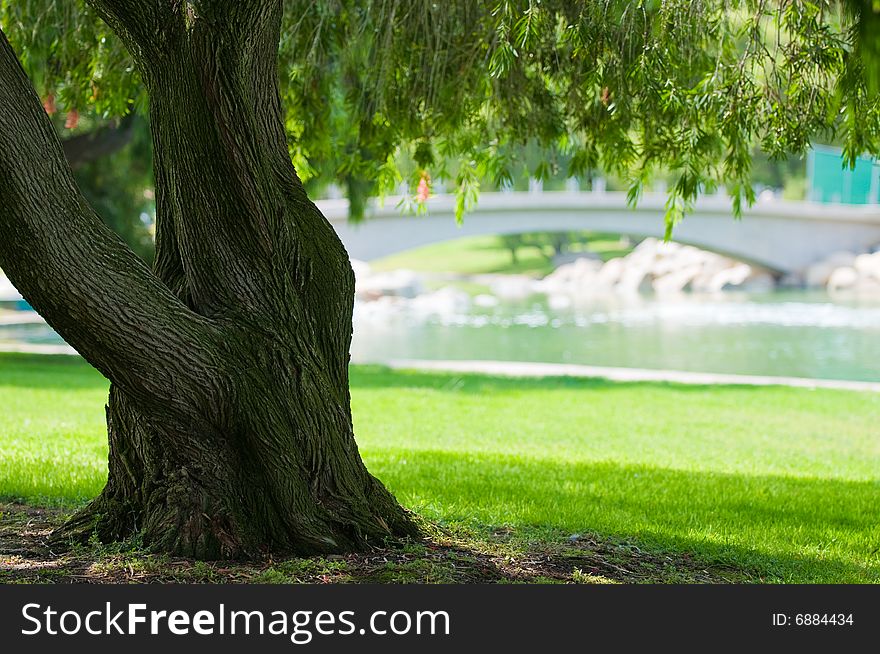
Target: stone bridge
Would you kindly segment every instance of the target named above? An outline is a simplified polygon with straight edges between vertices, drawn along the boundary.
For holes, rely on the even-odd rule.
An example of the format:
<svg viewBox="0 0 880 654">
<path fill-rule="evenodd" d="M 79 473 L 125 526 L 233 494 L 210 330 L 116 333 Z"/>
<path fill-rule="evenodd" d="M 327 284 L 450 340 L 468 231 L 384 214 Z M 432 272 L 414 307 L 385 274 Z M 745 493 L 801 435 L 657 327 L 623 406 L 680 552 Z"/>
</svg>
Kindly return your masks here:
<svg viewBox="0 0 880 654">
<path fill-rule="evenodd" d="M 466 215 L 460 227 L 454 220 L 455 197 L 443 195 L 428 200 L 426 215 L 403 214 L 397 207 L 398 198 L 387 198 L 383 207 L 373 205 L 361 225 L 347 223 L 347 200 L 326 200 L 317 203 L 341 237 L 351 257 L 367 261 L 432 243 L 470 236 L 548 231 L 593 231 L 635 236 L 663 237 L 666 194 L 645 194 L 634 209 L 627 205 L 625 193 L 613 192 L 514 192 L 481 194 L 476 208 Z M 674 240 L 769 268 L 779 273 L 796 273 L 838 251 L 864 252 L 880 244 L 880 206 L 825 204 L 767 199 L 744 211 L 741 220 L 733 218 L 730 198 L 720 195 L 703 197 L 674 230 Z"/>
</svg>

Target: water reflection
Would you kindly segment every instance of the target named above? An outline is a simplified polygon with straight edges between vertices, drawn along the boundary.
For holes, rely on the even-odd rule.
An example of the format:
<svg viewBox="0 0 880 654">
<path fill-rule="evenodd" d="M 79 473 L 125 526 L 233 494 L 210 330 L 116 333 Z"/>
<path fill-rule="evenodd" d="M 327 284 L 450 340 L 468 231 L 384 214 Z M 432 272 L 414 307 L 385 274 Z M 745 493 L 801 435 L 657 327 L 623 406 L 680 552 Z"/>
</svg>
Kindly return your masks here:
<svg viewBox="0 0 880 654">
<path fill-rule="evenodd" d="M 637 296 L 596 298 L 566 307 L 552 306 L 551 299 L 536 295 L 524 301 L 503 301 L 492 307 L 473 302 L 455 307 L 449 302 L 418 302 L 388 298 L 387 302 L 363 302 L 356 306 L 353 358 L 357 361 L 377 361 L 402 358 L 516 360 L 716 372 L 880 381 L 880 299 L 832 298 L 825 293 L 776 292 L 755 294 L 735 293 L 706 296 L 684 294 L 674 297 Z"/>
<path fill-rule="evenodd" d="M 605 366 L 873 381 L 880 381 L 880 298 L 832 297 L 824 293 L 796 292 L 728 293 L 705 296 L 686 294 L 675 296 L 613 296 L 583 300 L 563 306 L 540 294 L 523 299 L 486 302 L 450 288 L 409 298 L 386 297 L 356 304 L 352 359 L 356 362 L 379 362 L 394 359 L 468 359 L 572 363 Z M 18 343 L 59 344 L 62 340 L 45 324 L 4 324 L 0 320 L 0 346 Z"/>
</svg>

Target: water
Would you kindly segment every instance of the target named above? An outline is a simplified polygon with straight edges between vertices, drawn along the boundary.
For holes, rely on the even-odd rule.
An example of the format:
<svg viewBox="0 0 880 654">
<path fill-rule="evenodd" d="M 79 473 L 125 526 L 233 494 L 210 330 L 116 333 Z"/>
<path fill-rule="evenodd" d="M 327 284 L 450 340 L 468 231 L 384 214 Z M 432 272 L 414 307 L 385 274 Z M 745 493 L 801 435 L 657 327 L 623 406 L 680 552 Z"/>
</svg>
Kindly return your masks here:
<svg viewBox="0 0 880 654">
<path fill-rule="evenodd" d="M 361 304 L 356 313 L 353 360 L 376 361 L 399 358 L 438 359 L 482 359 L 584 364 L 590 365 L 871 381 L 880 381 L 880 300 L 840 300 L 819 293 L 791 292 L 749 295 L 736 293 L 710 297 L 683 296 L 675 299 L 643 297 L 596 300 L 569 308 L 551 308 L 543 295 L 525 301 L 504 303 L 492 308 L 472 307 L 466 311 L 432 312 L 401 305 L 390 315 Z"/>
<path fill-rule="evenodd" d="M 872 381 L 880 381 L 880 299 L 833 299 L 822 293 L 789 292 L 748 295 L 737 293 L 708 297 L 686 295 L 674 299 L 649 297 L 597 299 L 574 306 L 552 308 L 544 296 L 535 296 L 520 302 L 503 302 L 494 307 L 452 306 L 441 302 L 363 303 L 356 307 L 352 357 L 357 362 L 397 359 L 482 359 L 586 364 L 590 365 Z M 0 342 L 60 343 L 59 337 L 43 324 L 0 325 Z"/>
</svg>

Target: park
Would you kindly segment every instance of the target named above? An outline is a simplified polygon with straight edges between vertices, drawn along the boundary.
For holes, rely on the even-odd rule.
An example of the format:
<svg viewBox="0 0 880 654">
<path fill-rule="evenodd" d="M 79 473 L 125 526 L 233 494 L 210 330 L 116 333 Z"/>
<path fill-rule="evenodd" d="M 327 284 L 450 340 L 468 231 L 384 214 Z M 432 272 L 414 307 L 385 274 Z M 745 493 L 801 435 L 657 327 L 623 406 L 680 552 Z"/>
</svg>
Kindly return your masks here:
<svg viewBox="0 0 880 654">
<path fill-rule="evenodd" d="M 551 2 L 450 3 L 446 6 L 378 2 L 28 0 L 0 7 L 0 583 L 875 584 L 880 581 L 880 125 L 878 13 L 863 3 L 695 3 Z"/>
</svg>

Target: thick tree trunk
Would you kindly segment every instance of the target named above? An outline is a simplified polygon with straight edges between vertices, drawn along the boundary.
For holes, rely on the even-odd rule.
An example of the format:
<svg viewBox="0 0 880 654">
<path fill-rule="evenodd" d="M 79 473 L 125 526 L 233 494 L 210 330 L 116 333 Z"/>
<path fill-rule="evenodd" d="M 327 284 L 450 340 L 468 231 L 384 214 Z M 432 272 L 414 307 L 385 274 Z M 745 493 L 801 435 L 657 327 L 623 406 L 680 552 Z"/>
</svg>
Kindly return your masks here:
<svg viewBox="0 0 880 654">
<path fill-rule="evenodd" d="M 351 551 L 390 537 L 416 534 L 410 519 L 384 487 L 367 472 L 360 459 L 352 433 L 347 398 L 339 399 L 344 389 L 329 386 L 322 370 L 302 367 L 302 357 L 291 350 L 254 343 L 230 352 L 230 376 L 235 378 L 228 404 L 217 409 L 230 415 L 220 430 L 213 417 L 194 413 L 190 425 L 159 425 L 116 387 L 112 388 L 107 412 L 110 446 L 108 483 L 100 497 L 71 521 L 59 535 L 89 537 L 95 531 L 104 543 L 139 535 L 147 546 L 175 554 L 205 559 L 251 557 L 271 552 L 303 554 Z"/>
<path fill-rule="evenodd" d="M 158 209 L 156 265 L 151 273 L 103 227 L 75 188 L 58 142 L 5 39 L 0 44 L 0 266 L 55 329 L 113 382 L 107 412 L 110 448 L 108 484 L 101 495 L 62 530 L 60 537 L 99 535 L 105 541 L 140 535 L 146 545 L 179 555 L 207 558 L 345 551 L 385 538 L 417 534 L 411 518 L 363 465 L 353 436 L 348 381 L 354 277 L 346 253 L 334 231 L 307 196 L 289 160 L 275 70 L 281 10 L 280 0 L 260 0 L 250 3 L 204 0 L 196 5 L 200 14 L 179 12 L 175 3 L 144 3 L 133 0 L 93 0 L 93 5 L 126 42 L 150 94 Z"/>
</svg>

